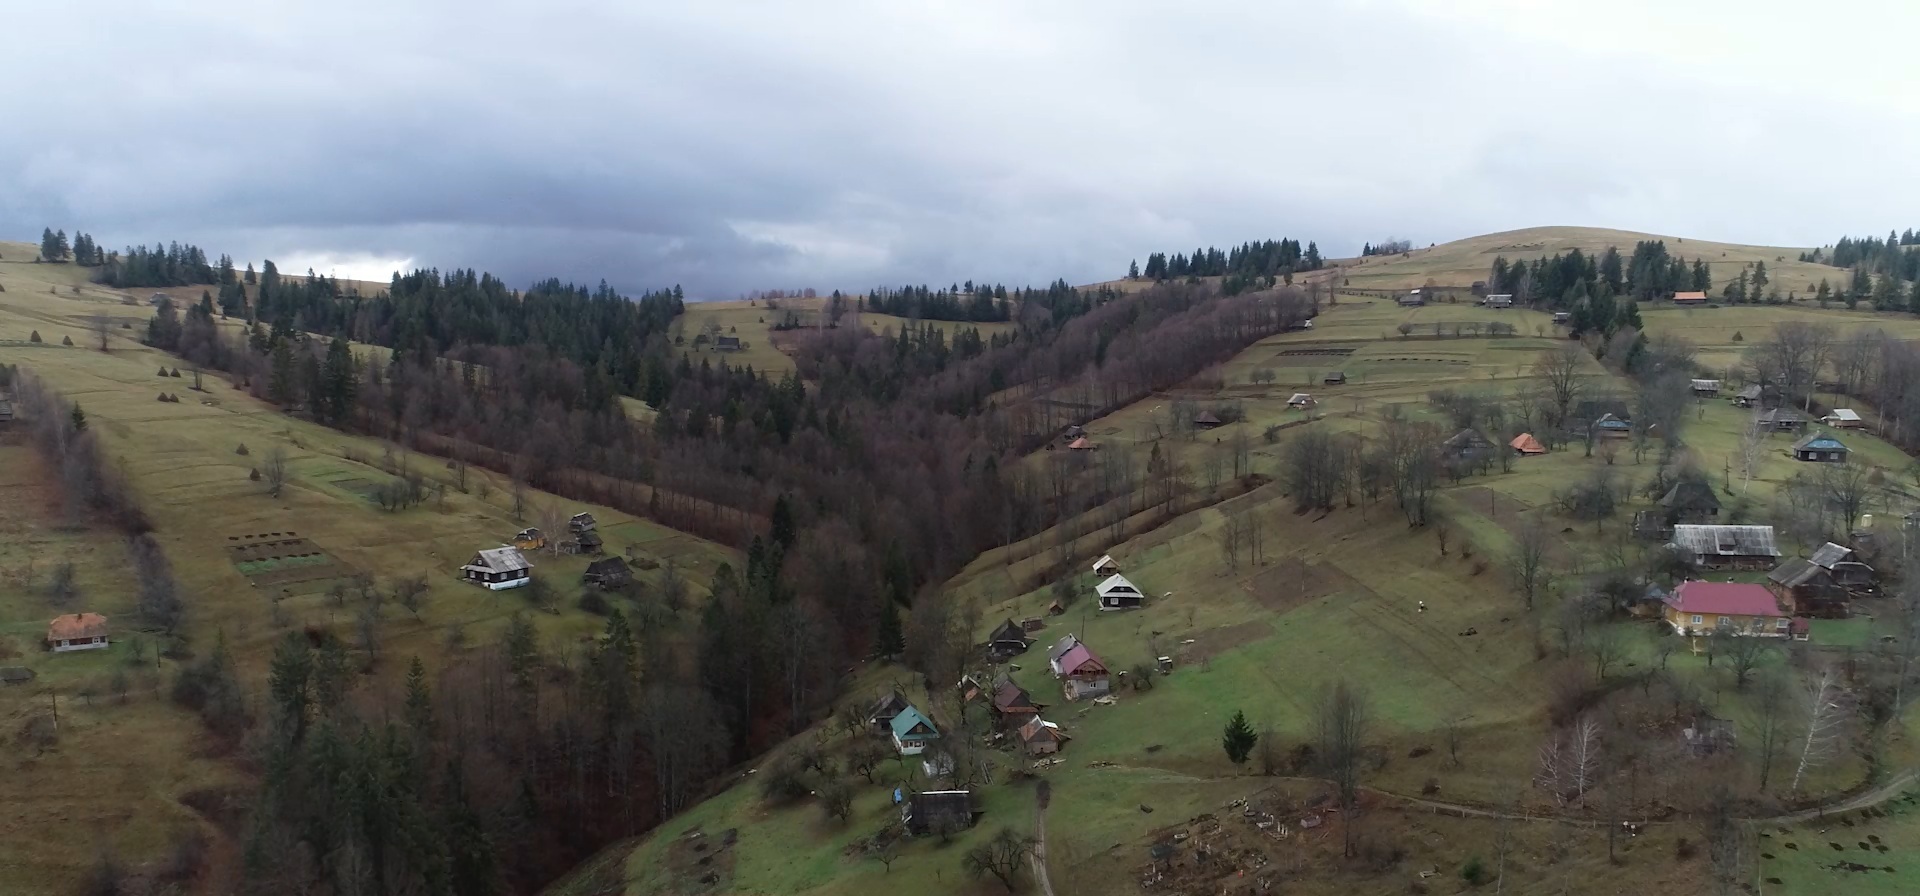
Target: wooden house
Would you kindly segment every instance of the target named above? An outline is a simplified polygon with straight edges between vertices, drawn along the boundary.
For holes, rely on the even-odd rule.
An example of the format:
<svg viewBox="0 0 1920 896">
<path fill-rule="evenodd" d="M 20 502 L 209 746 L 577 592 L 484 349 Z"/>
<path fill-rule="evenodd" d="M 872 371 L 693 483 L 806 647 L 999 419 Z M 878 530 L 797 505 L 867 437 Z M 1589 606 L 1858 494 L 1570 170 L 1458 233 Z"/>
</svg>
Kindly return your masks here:
<svg viewBox="0 0 1920 896">
<path fill-rule="evenodd" d="M 582 512 L 574 515 L 569 519 L 568 524 L 569 533 L 574 535 L 597 530 L 597 519 L 589 512 Z"/>
<path fill-rule="evenodd" d="M 1047 721 L 1035 715 L 1016 730 L 1016 736 L 1025 752 L 1031 756 L 1042 756 L 1056 754 L 1069 738 L 1055 723 Z"/>
<path fill-rule="evenodd" d="M 1346 383 L 1346 374 L 1342 371 L 1334 371 L 1326 374 L 1323 378 L 1323 385 L 1340 385 Z"/>
<path fill-rule="evenodd" d="M 1110 575 L 1117 574 L 1120 570 L 1118 563 L 1110 554 L 1105 554 L 1092 564 L 1092 572 L 1097 575 Z"/>
<path fill-rule="evenodd" d="M 1809 562 L 1827 571 L 1836 583 L 1854 596 L 1875 594 L 1879 591 L 1876 570 L 1860 559 L 1857 553 L 1850 548 L 1829 541 L 1811 555 Z"/>
<path fill-rule="evenodd" d="M 910 708 L 910 704 L 899 690 L 889 692 L 878 699 L 868 712 L 867 717 L 868 725 L 874 729 L 890 731 L 892 720 L 902 712 Z"/>
<path fill-rule="evenodd" d="M 69 652 L 83 650 L 104 649 L 110 646 L 108 623 L 107 617 L 96 613 L 76 613 L 62 615 L 50 621 L 44 641 L 53 652 Z"/>
<path fill-rule="evenodd" d="M 1856 411 L 1846 408 L 1835 408 L 1828 414 L 1820 418 L 1822 423 L 1830 427 L 1838 429 L 1859 429 L 1864 428 L 1864 420 Z"/>
<path fill-rule="evenodd" d="M 1102 660 L 1083 644 L 1077 643 L 1053 663 L 1058 675 L 1063 681 L 1063 688 L 1066 698 L 1071 701 L 1102 696 L 1110 693 L 1110 673 Z"/>
<path fill-rule="evenodd" d="M 1025 652 L 1031 644 L 1022 626 L 1009 617 L 989 635 L 985 646 L 988 656 L 993 660 L 1002 661 Z"/>
<path fill-rule="evenodd" d="M 1441 443 L 1439 450 L 1441 457 L 1448 460 L 1478 460 L 1492 456 L 1495 446 L 1489 439 L 1474 429 L 1463 429 Z"/>
<path fill-rule="evenodd" d="M 1791 608 L 1795 616 L 1826 618 L 1843 618 L 1848 615 L 1850 604 L 1847 592 L 1835 582 L 1829 572 L 1805 559 L 1795 557 L 1788 559 L 1769 573 L 1767 587 L 1783 605 Z"/>
<path fill-rule="evenodd" d="M 1817 432 L 1808 435 L 1797 441 L 1792 448 L 1792 453 L 1795 460 L 1805 462 L 1830 463 L 1845 463 L 1849 452 L 1848 448 L 1836 438 L 1826 432 Z"/>
<path fill-rule="evenodd" d="M 1060 664 L 1061 658 L 1080 643 L 1075 635 L 1068 634 L 1048 650 L 1049 668 L 1056 679 L 1064 674 Z"/>
<path fill-rule="evenodd" d="M 1102 611 L 1139 609 L 1143 606 L 1144 596 L 1138 588 L 1123 576 L 1117 573 L 1100 582 L 1095 588 L 1099 601 L 1099 607 Z"/>
<path fill-rule="evenodd" d="M 529 583 L 531 566 L 521 551 L 515 547 L 504 545 L 498 548 L 477 552 L 467 565 L 462 567 L 463 579 L 495 591 L 521 587 Z"/>
<path fill-rule="evenodd" d="M 1680 583 L 1668 597 L 1664 619 L 1678 634 L 1694 637 L 1704 636 L 1723 630 L 1738 636 L 1785 638 L 1790 634 L 1790 613 L 1782 609 L 1774 593 L 1759 585 L 1740 583 L 1722 583 L 1691 580 Z"/>
<path fill-rule="evenodd" d="M 512 546 L 522 551 L 535 551 L 546 547 L 546 539 L 544 534 L 539 528 L 529 527 L 518 531 L 509 542 Z"/>
<path fill-rule="evenodd" d="M 910 836 L 922 836 L 932 833 L 952 833 L 973 827 L 980 814 L 973 792 L 967 790 L 927 791 L 900 795 L 901 823 Z"/>
<path fill-rule="evenodd" d="M 1758 525 L 1675 525 L 1673 535 L 1672 548 L 1684 559 L 1698 568 L 1717 569 L 1768 569 L 1776 565 L 1781 554 L 1776 545 L 1773 526 Z"/>
<path fill-rule="evenodd" d="M 1530 433 L 1522 433 L 1509 442 L 1509 446 L 1518 456 L 1534 456 L 1547 454 L 1547 450 L 1543 444 Z"/>
<path fill-rule="evenodd" d="M 1663 519 L 1666 525 L 1711 523 L 1717 520 L 1721 504 L 1711 485 L 1701 479 L 1684 479 L 1675 484 L 1657 503 L 1662 509 Z"/>
<path fill-rule="evenodd" d="M 714 343 L 715 349 L 721 351 L 738 351 L 742 349 L 742 344 L 740 339 L 736 336 L 725 335 L 715 336 Z"/>
<path fill-rule="evenodd" d="M 1675 305 L 1683 306 L 1705 306 L 1708 302 L 1707 294 L 1703 291 L 1681 291 L 1674 294 L 1672 301 Z"/>
<path fill-rule="evenodd" d="M 1764 412 L 1755 420 L 1755 426 L 1763 431 L 1774 432 L 1797 432 L 1807 427 L 1807 418 L 1796 410 L 1786 407 L 1779 407 Z"/>
<path fill-rule="evenodd" d="M 1420 290 L 1413 290 L 1407 294 L 1402 296 L 1396 300 L 1398 305 L 1402 307 L 1418 307 L 1426 305 L 1426 301 Z"/>
<path fill-rule="evenodd" d="M 1778 399 L 1778 392 L 1771 387 L 1759 384 L 1751 384 L 1741 389 L 1731 397 L 1731 401 L 1736 407 L 1749 408 L 1777 403 Z"/>
<path fill-rule="evenodd" d="M 1294 393 L 1288 400 L 1287 404 L 1290 409 L 1309 409 L 1315 406 L 1316 402 L 1313 396 L 1307 393 Z"/>
<path fill-rule="evenodd" d="M 1083 426 L 1076 424 L 1072 424 L 1064 428 L 1062 438 L 1069 440 L 1080 438 L 1085 436 L 1086 432 Z"/>
<path fill-rule="evenodd" d="M 1557 326 L 1570 324 L 1571 318 L 1571 313 L 1562 311 L 1560 312 L 1554 312 L 1552 318 L 1552 324 Z"/>
<path fill-rule="evenodd" d="M 895 715 L 889 724 L 892 740 L 899 754 L 905 756 L 918 755 L 940 738 L 939 733 L 930 720 L 915 707 L 910 705 Z"/>
<path fill-rule="evenodd" d="M 583 583 L 596 585 L 603 590 L 614 590 L 624 587 L 632 581 L 631 571 L 626 561 L 619 557 L 608 557 L 591 562 L 583 574 Z"/>
<path fill-rule="evenodd" d="M 1038 715 L 1046 707 L 1033 699 L 1030 693 L 1003 674 L 996 681 L 990 705 L 990 712 L 996 724 L 1005 729 L 1011 730 L 1019 728 Z"/>
<path fill-rule="evenodd" d="M 1513 296 L 1509 294 L 1492 294 L 1486 296 L 1484 300 L 1484 305 L 1491 309 L 1507 309 L 1512 307 L 1514 303 Z"/>
<path fill-rule="evenodd" d="M 1692 379 L 1689 388 L 1692 395 L 1703 398 L 1716 397 L 1720 391 L 1721 383 L 1718 379 Z"/>
<path fill-rule="evenodd" d="M 1221 418 L 1212 411 L 1204 410 L 1196 414 L 1192 421 L 1194 427 L 1198 429 L 1213 429 L 1223 425 Z"/>
</svg>

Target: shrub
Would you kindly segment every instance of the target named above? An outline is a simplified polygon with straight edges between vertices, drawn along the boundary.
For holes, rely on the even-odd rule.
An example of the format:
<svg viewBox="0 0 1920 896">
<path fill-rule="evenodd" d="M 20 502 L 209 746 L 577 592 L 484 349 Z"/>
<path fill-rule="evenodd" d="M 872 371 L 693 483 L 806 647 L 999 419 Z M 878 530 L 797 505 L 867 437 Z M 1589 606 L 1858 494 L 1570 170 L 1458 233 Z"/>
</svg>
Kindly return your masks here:
<svg viewBox="0 0 1920 896">
<path fill-rule="evenodd" d="M 63 336 L 62 345 L 70 347 L 74 345 L 74 344 L 70 336 Z"/>
<path fill-rule="evenodd" d="M 811 789 L 804 773 L 803 764 L 788 757 L 777 761 L 762 771 L 761 790 L 763 798 L 777 802 L 797 800 L 808 795 Z"/>
<path fill-rule="evenodd" d="M 242 456 L 246 456 L 251 453 L 245 444 L 241 442 L 235 450 L 236 455 Z"/>
<path fill-rule="evenodd" d="M 35 330 L 30 333 L 29 342 L 37 344 L 43 342 L 42 336 Z"/>
<path fill-rule="evenodd" d="M 255 482 L 261 481 L 261 476 L 260 471 L 256 468 L 251 468 L 249 475 L 249 480 Z"/>
<path fill-rule="evenodd" d="M 604 596 L 596 590 L 584 590 L 578 598 L 577 606 L 583 611 L 603 617 L 610 614 L 612 607 Z"/>
<path fill-rule="evenodd" d="M 1478 886 L 1486 882 L 1489 878 L 1489 874 L 1481 858 L 1473 856 L 1461 867 L 1460 873 L 1461 879 L 1471 886 Z"/>
<path fill-rule="evenodd" d="M 1689 860 L 1697 856 L 1697 847 L 1687 837 L 1681 837 L 1675 843 L 1675 859 L 1681 861 Z"/>
</svg>

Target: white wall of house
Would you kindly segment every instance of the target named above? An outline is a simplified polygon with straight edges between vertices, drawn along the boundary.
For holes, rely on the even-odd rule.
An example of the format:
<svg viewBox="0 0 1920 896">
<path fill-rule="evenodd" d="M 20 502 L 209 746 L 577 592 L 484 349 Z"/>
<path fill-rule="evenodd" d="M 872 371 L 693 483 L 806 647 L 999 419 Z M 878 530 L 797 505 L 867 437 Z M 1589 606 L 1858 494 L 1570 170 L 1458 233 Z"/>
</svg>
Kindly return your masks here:
<svg viewBox="0 0 1920 896">
<path fill-rule="evenodd" d="M 59 640 L 52 648 L 54 652 L 66 652 L 96 649 L 104 649 L 110 646 L 110 640 L 104 636 L 95 638 L 85 639 Z"/>
</svg>

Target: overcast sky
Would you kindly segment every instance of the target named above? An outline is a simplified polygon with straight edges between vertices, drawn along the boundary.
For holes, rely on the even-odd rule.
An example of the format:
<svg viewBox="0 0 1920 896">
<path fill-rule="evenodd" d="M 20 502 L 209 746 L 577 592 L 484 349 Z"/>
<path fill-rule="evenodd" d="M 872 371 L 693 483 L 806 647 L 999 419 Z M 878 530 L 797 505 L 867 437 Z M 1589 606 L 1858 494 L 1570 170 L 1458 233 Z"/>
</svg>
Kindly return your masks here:
<svg viewBox="0 0 1920 896">
<path fill-rule="evenodd" d="M 1799 245 L 1920 224 L 1920 106 L 1912 101 L 1920 4 L 1753 0 L 1184 2 L 1033 0 L 739 2 L 406 0 L 94 2 L 21 4 L 5 16 L 8 52 L 0 56 L 0 234 L 30 240 L 46 225 L 93 233 L 105 246 L 175 239 L 292 269 L 381 278 L 396 266 L 481 267 L 520 285 L 548 274 L 635 289 L 677 283 L 704 298 L 769 287 L 863 288 L 886 282 L 1104 280 L 1150 252 L 1291 235 L 1338 256 L 1390 235 L 1424 243 L 1541 224 L 1602 225 L 1732 241 Z"/>
</svg>

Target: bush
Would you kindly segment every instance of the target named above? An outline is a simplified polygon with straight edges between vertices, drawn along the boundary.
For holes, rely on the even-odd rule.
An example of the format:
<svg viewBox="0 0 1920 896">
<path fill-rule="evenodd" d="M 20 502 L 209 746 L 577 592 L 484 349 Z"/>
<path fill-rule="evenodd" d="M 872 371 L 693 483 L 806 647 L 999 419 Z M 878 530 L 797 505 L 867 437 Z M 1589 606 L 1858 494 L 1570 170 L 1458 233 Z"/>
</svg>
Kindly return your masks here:
<svg viewBox="0 0 1920 896">
<path fill-rule="evenodd" d="M 36 329 L 30 333 L 29 342 L 37 344 L 42 343 L 43 339 Z"/>
<path fill-rule="evenodd" d="M 255 482 L 261 481 L 261 474 L 257 468 L 251 468 L 249 475 L 249 480 Z"/>
<path fill-rule="evenodd" d="M 1675 859 L 1681 861 L 1689 860 L 1697 856 L 1697 847 L 1687 837 L 1681 837 L 1675 843 Z"/>
<path fill-rule="evenodd" d="M 596 590 L 585 590 L 580 595 L 577 602 L 578 607 L 583 611 L 599 616 L 608 616 L 613 609 L 606 598 Z"/>
<path fill-rule="evenodd" d="M 251 453 L 245 444 L 241 442 L 235 450 L 236 455 L 242 456 L 246 456 Z"/>
<path fill-rule="evenodd" d="M 1471 886 L 1478 886 L 1486 882 L 1489 878 L 1489 874 L 1481 858 L 1473 856 L 1460 868 L 1460 875 L 1462 880 Z"/>
<path fill-rule="evenodd" d="M 769 768 L 762 769 L 761 790 L 763 798 L 776 802 L 785 802 L 799 799 L 808 795 L 811 789 L 804 773 L 803 764 L 790 757 L 775 761 Z"/>
<path fill-rule="evenodd" d="M 62 342 L 63 345 L 69 347 L 73 346 L 74 344 L 70 336 L 64 336 Z"/>
</svg>

